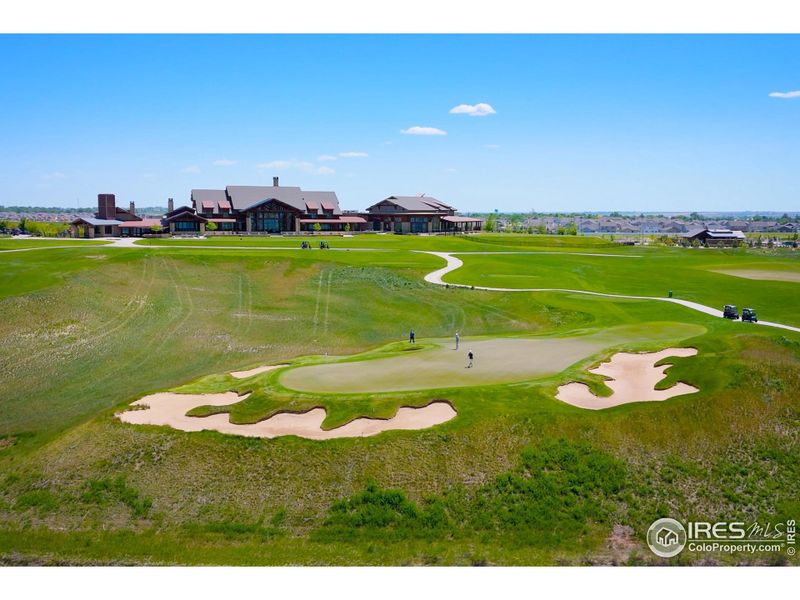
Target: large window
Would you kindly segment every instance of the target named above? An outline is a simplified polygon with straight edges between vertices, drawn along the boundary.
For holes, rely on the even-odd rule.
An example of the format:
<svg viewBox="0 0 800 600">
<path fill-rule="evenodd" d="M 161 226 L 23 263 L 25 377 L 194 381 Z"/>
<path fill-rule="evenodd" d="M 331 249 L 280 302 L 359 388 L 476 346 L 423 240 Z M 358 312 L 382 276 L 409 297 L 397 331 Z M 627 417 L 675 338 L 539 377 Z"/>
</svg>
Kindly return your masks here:
<svg viewBox="0 0 800 600">
<path fill-rule="evenodd" d="M 251 221 L 251 230 L 255 231 L 270 232 L 293 231 L 295 224 L 295 215 L 289 211 L 274 210 L 274 208 L 268 206 L 261 209 L 258 209 L 250 213 L 249 217 Z"/>
<path fill-rule="evenodd" d="M 410 222 L 411 220 L 411 233 L 423 233 L 428 231 L 428 218 L 424 217 L 411 217 Z"/>
<path fill-rule="evenodd" d="M 199 231 L 199 222 L 193 221 L 175 221 L 174 224 L 175 231 L 185 232 L 188 231 Z"/>
</svg>

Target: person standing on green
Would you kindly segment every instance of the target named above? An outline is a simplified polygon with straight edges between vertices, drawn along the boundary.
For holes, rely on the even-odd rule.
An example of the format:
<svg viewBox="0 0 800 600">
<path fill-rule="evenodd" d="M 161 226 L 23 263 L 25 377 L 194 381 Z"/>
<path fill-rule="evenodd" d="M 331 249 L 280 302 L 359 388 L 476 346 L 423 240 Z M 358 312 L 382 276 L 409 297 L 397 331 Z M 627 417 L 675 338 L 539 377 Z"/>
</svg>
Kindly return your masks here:
<svg viewBox="0 0 800 600">
<path fill-rule="evenodd" d="M 455 337 L 455 350 L 458 350 L 459 348 L 460 337 L 458 332 L 456 332 Z"/>
<path fill-rule="evenodd" d="M 409 343 L 415 343 L 415 334 L 413 330 L 414 329 L 411 329 L 409 335 Z"/>
</svg>

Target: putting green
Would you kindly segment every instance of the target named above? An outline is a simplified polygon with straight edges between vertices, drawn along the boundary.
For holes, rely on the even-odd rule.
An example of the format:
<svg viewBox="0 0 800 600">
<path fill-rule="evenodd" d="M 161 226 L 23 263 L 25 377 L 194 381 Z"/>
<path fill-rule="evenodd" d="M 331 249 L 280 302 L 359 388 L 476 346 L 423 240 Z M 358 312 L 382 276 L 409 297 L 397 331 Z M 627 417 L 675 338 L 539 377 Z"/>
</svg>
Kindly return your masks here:
<svg viewBox="0 0 800 600">
<path fill-rule="evenodd" d="M 604 349 L 621 345 L 654 342 L 676 342 L 705 333 L 705 328 L 698 325 L 674 322 L 657 322 L 615 327 L 598 332 L 567 337 L 499 338 L 463 340 L 458 351 L 454 351 L 454 342 L 436 340 L 436 348 L 406 354 L 368 360 L 321 364 L 290 369 L 280 377 L 280 383 L 288 388 L 303 392 L 350 393 L 388 392 L 460 387 L 517 382 L 561 372 L 571 365 Z M 475 356 L 473 368 L 467 368 L 467 354 L 471 350 Z"/>
</svg>

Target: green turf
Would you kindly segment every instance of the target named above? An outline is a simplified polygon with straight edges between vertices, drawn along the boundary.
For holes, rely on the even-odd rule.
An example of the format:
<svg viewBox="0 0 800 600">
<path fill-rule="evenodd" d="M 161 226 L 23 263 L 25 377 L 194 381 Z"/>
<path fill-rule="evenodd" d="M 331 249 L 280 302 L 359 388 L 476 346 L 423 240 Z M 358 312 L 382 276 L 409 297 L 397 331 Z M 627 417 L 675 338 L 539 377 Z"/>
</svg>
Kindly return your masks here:
<svg viewBox="0 0 800 600">
<path fill-rule="evenodd" d="M 109 242 L 101 240 L 78 240 L 59 238 L 16 238 L 0 237 L 0 251 L 7 250 L 34 248 L 45 248 L 59 246 L 92 246 L 107 245 Z"/>
<path fill-rule="evenodd" d="M 569 564 L 798 563 L 781 555 L 683 555 L 667 561 L 655 558 L 643 543 L 645 529 L 657 517 L 774 521 L 798 514 L 797 482 L 800 477 L 800 334 L 727 322 L 676 305 L 555 293 L 494 293 L 424 284 L 421 276 L 444 265 L 440 258 L 410 251 L 558 250 L 562 239 L 533 236 L 480 235 L 467 238 L 384 236 L 379 252 L 188 248 L 74 248 L 0 254 L 0 505 L 0 561 L 17 564 Z M 462 255 L 465 267 L 449 276 L 450 281 L 519 287 L 538 277 L 557 287 L 584 285 L 613 292 L 664 295 L 668 291 L 715 306 L 753 303 L 763 318 L 794 323 L 798 302 L 789 283 L 748 280 L 707 272 L 717 268 L 797 269 L 792 251 L 729 251 L 599 246 L 596 239 L 564 237 L 567 251 L 599 251 L 646 257 L 615 259 L 543 255 Z M 364 359 L 376 364 L 403 351 L 410 326 L 424 345 L 435 339 L 522 336 L 548 338 L 626 327 L 638 334 L 604 346 L 560 371 L 513 383 L 374 394 L 318 394 L 283 389 L 278 372 L 239 382 L 221 374 L 265 364 Z M 456 419 L 428 430 L 387 432 L 374 437 L 319 442 L 289 437 L 268 440 L 122 424 L 113 414 L 144 394 L 164 390 L 258 385 L 265 393 L 229 408 L 232 421 L 249 422 L 292 407 L 329 402 L 328 427 L 359 414 L 386 416 L 398 407 L 446 397 L 458 410 Z M 697 347 L 697 357 L 671 359 L 665 385 L 684 380 L 702 391 L 659 403 L 630 404 L 603 411 L 584 411 L 555 400 L 555 389 L 566 381 L 582 379 L 600 391 L 603 383 L 586 370 L 622 344 L 649 351 L 668 342 Z M 658 322 L 685 328 L 677 338 L 661 337 Z M 378 236 L 346 239 L 369 248 Z"/>
<path fill-rule="evenodd" d="M 720 309 L 726 304 L 756 308 L 761 319 L 800 326 L 800 315 L 797 310 L 797 284 L 792 282 L 747 280 L 713 272 L 717 269 L 767 269 L 800 273 L 800 260 L 796 252 L 781 251 L 771 254 L 741 250 L 713 250 L 650 248 L 631 248 L 626 259 L 560 254 L 536 255 L 459 255 L 465 266 L 445 276 L 445 282 L 505 288 L 563 288 L 607 293 L 666 297 L 671 290 L 675 297 L 700 303 Z"/>
</svg>

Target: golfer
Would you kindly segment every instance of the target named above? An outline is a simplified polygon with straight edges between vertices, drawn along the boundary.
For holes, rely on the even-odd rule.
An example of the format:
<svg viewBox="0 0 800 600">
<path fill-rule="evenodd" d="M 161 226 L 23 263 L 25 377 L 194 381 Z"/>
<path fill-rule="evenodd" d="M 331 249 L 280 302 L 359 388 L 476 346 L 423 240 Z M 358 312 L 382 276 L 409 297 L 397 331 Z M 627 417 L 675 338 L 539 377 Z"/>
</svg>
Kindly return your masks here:
<svg viewBox="0 0 800 600">
<path fill-rule="evenodd" d="M 458 350 L 459 347 L 460 337 L 458 332 L 456 332 L 455 337 L 455 350 Z"/>
<path fill-rule="evenodd" d="M 415 343 L 415 334 L 413 330 L 414 329 L 411 329 L 409 335 L 409 343 Z"/>
<path fill-rule="evenodd" d="M 469 351 L 468 354 L 468 363 L 467 368 L 472 368 L 473 366 L 473 360 L 474 356 L 472 351 Z"/>
</svg>

